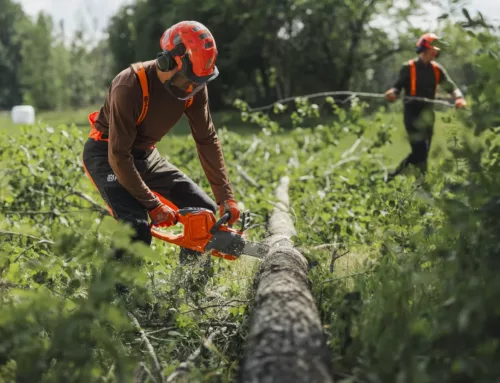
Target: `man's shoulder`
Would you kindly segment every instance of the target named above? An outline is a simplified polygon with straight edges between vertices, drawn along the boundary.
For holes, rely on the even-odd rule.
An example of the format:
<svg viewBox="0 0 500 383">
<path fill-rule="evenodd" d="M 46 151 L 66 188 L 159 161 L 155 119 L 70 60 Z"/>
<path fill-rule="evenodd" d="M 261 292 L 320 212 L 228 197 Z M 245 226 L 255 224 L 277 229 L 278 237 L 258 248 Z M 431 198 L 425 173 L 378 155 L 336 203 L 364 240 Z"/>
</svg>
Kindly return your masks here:
<svg viewBox="0 0 500 383">
<path fill-rule="evenodd" d="M 432 61 L 431 62 L 432 65 L 437 67 L 442 70 L 444 70 L 444 66 L 440 63 L 434 60 Z"/>
<path fill-rule="evenodd" d="M 415 59 L 408 59 L 401 63 L 401 68 L 409 68 L 410 65 L 415 63 L 418 61 Z"/>
<path fill-rule="evenodd" d="M 113 86 L 122 85 L 128 86 L 134 88 L 138 86 L 137 78 L 135 74 L 130 65 L 129 65 L 118 73 L 115 77 L 112 82 Z M 154 70 L 155 66 L 155 60 L 146 61 L 142 62 L 147 74 Z"/>
</svg>

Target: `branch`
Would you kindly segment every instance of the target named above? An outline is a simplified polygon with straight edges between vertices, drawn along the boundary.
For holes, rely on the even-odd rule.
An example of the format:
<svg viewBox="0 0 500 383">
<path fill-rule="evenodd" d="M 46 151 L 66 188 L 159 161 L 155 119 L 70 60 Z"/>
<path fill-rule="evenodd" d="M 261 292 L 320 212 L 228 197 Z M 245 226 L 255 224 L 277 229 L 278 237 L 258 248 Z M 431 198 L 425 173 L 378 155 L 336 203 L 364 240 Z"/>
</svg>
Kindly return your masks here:
<svg viewBox="0 0 500 383">
<path fill-rule="evenodd" d="M 133 314 L 129 313 L 129 315 L 132 319 L 134 325 L 137 331 L 140 333 L 142 341 L 146 344 L 147 349 L 153 361 L 153 365 L 159 382 L 164 382 L 164 378 L 162 373 L 162 369 L 159 361 L 154 349 L 149 340 L 145 332 L 141 327 L 137 319 Z M 144 365 L 143 368 L 147 371 Z"/>
<path fill-rule="evenodd" d="M 28 215 L 32 216 L 37 215 L 59 215 L 51 211 L 4 211 L 6 212 L 2 212 L 2 214 L 9 215 Z M 87 210 L 92 211 L 96 211 L 93 209 L 77 209 L 79 210 L 74 210 L 60 211 L 59 213 L 63 214 L 80 213 Z"/>
<path fill-rule="evenodd" d="M 361 137 L 359 137 L 355 142 L 350 149 L 346 150 L 341 156 L 341 158 L 344 158 L 348 156 L 348 155 L 353 153 L 357 148 L 362 141 L 364 139 Z"/>
<path fill-rule="evenodd" d="M 32 248 L 40 244 L 44 244 L 45 243 L 49 244 L 53 244 L 53 242 L 46 240 L 41 240 L 24 249 L 20 254 L 13 262 L 14 263 L 15 263 L 28 251 Z"/>
<path fill-rule="evenodd" d="M 30 163 L 31 159 L 29 152 L 25 146 L 21 145 L 20 144 L 20 149 L 24 152 L 27 158 L 27 166 L 30 171 L 31 174 L 35 176 L 37 175 L 35 171 Z"/>
<path fill-rule="evenodd" d="M 345 279 L 354 277 L 368 274 L 371 270 L 371 268 L 370 268 L 366 270 L 365 271 L 348 275 L 341 277 L 334 278 L 325 280 L 319 284 L 321 286 L 328 283 L 337 281 Z"/>
<path fill-rule="evenodd" d="M 189 372 L 193 365 L 195 360 L 197 359 L 200 354 L 203 347 L 210 351 L 210 346 L 216 336 L 222 332 L 222 330 L 218 329 L 211 334 L 187 359 L 186 361 L 181 363 L 171 375 L 167 378 L 166 382 L 169 383 L 174 381 L 174 379 L 181 375 Z"/>
<path fill-rule="evenodd" d="M 349 252 L 350 251 L 346 251 L 345 253 L 339 255 L 337 252 L 336 248 L 332 253 L 332 256 L 330 266 L 330 272 L 333 273 L 334 271 L 334 269 L 335 261 L 340 258 L 348 254 Z"/>
<path fill-rule="evenodd" d="M 36 240 L 40 242 L 46 243 L 54 245 L 55 244 L 53 241 L 40 238 L 36 237 L 32 235 L 23 233 L 15 232 L 10 231 L 0 230 L 0 236 L 3 235 L 9 235 L 20 236 Z"/>
<path fill-rule="evenodd" d="M 144 383 L 148 377 L 154 382 L 152 383 L 157 383 L 157 379 L 155 378 L 151 372 L 143 362 L 141 362 L 138 371 L 136 371 L 135 375 L 135 379 L 136 383 Z"/>
<path fill-rule="evenodd" d="M 202 322 L 198 323 L 199 326 L 208 327 L 224 327 L 239 328 L 240 326 L 239 324 L 231 322 L 219 321 L 211 321 L 209 322 Z"/>
<path fill-rule="evenodd" d="M 333 170 L 338 167 L 346 163 L 354 161 L 359 160 L 359 157 L 348 157 L 330 166 L 329 170 L 325 171 L 324 174 L 325 176 L 333 174 Z"/>
<path fill-rule="evenodd" d="M 198 311 L 202 311 L 209 308 L 229 307 L 235 307 L 231 305 L 234 303 L 242 303 L 246 304 L 252 301 L 252 299 L 248 299 L 250 300 L 231 300 L 231 301 L 219 304 L 210 305 L 202 307 L 198 307 L 194 309 L 182 312 L 179 314 L 185 314 Z"/>
<path fill-rule="evenodd" d="M 103 214 L 108 215 L 110 215 L 109 211 L 105 208 L 93 200 L 91 197 L 84 193 L 79 191 L 74 190 L 69 194 L 78 196 L 86 201 L 92 205 L 95 209 Z"/>
</svg>

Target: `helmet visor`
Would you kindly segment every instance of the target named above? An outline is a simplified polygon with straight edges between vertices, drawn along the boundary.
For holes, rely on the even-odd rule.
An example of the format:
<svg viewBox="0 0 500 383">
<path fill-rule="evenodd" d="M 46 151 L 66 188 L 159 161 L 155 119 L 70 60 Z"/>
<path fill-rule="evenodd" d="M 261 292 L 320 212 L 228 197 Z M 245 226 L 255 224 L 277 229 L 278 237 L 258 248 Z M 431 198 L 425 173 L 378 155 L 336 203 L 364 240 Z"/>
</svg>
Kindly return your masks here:
<svg viewBox="0 0 500 383">
<path fill-rule="evenodd" d="M 205 87 L 207 83 L 211 81 L 217 77 L 218 73 L 217 69 L 212 76 L 203 77 L 205 78 L 195 76 L 194 74 L 188 75 L 189 71 L 182 70 L 176 72 L 169 81 L 165 82 L 165 88 L 175 97 L 180 100 L 188 100 Z"/>
</svg>

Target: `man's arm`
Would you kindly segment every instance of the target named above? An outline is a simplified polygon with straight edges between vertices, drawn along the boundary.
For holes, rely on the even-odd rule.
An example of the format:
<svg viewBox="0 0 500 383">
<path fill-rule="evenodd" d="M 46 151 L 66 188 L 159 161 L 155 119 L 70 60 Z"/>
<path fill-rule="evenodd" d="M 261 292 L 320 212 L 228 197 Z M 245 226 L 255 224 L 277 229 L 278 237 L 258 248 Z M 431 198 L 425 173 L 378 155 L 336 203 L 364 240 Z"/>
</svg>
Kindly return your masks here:
<svg viewBox="0 0 500 383">
<path fill-rule="evenodd" d="M 408 87 L 409 79 L 409 73 L 410 73 L 408 64 L 406 64 L 401 67 L 398 78 L 397 79 L 393 86 L 393 90 L 394 89 L 399 93 L 402 89 L 403 88 Z"/>
<path fill-rule="evenodd" d="M 143 181 L 134 164 L 134 160 L 131 151 L 137 133 L 136 120 L 138 113 L 137 107 L 140 103 L 137 92 L 132 88 L 126 85 L 116 85 L 112 90 L 109 97 L 110 110 L 109 121 L 109 138 L 108 161 L 116 176 L 119 183 L 147 210 L 151 210 L 160 205 L 160 200 L 151 191 Z"/>
<path fill-rule="evenodd" d="M 222 149 L 213 124 L 209 108 L 207 87 L 195 95 L 191 106 L 186 109 L 185 113 L 189 121 L 193 137 L 196 143 L 199 157 L 202 167 L 209 182 L 218 205 L 227 200 L 234 200 L 234 195 L 228 177 L 223 154 Z"/>
<path fill-rule="evenodd" d="M 462 93 L 455 83 L 451 78 L 445 69 L 442 65 L 438 64 L 439 69 L 441 73 L 440 77 L 439 86 L 445 91 L 453 96 L 455 100 L 460 98 L 464 98 Z"/>
<path fill-rule="evenodd" d="M 395 101 L 397 97 L 400 93 L 402 89 L 403 88 L 408 86 L 409 78 L 409 66 L 405 63 L 400 70 L 399 75 L 396 81 L 393 86 L 393 87 L 386 91 L 385 95 L 387 100 L 391 101 Z"/>
</svg>

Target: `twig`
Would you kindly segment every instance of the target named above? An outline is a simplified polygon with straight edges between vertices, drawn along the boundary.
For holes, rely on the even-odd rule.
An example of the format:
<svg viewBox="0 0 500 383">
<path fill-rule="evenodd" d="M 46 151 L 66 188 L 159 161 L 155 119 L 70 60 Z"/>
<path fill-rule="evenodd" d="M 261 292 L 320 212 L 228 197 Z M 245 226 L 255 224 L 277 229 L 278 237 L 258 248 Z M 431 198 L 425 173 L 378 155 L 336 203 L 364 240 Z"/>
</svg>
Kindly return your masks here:
<svg viewBox="0 0 500 383">
<path fill-rule="evenodd" d="M 146 344 L 147 349 L 150 355 L 153 360 L 153 365 L 155 369 L 155 372 L 159 381 L 163 383 L 164 379 L 162 372 L 162 369 L 159 361 L 154 349 L 149 340 L 145 332 L 140 325 L 137 319 L 133 314 L 129 313 L 130 318 L 131 317 L 135 327 L 138 332 L 140 333 L 142 341 Z M 146 367 L 144 365 L 143 368 L 147 371 Z"/>
<path fill-rule="evenodd" d="M 346 276 L 329 279 L 321 282 L 320 285 L 321 286 L 328 283 L 332 282 L 349 278 L 362 275 L 365 275 L 371 271 L 371 269 L 368 269 L 362 272 L 351 274 Z"/>
<path fill-rule="evenodd" d="M 151 372 L 143 362 L 141 362 L 140 365 L 139 370 L 136 374 L 135 379 L 137 383 L 144 383 L 146 380 L 146 376 L 150 376 L 148 377 L 155 383 L 157 383 L 157 379 L 155 378 Z M 145 374 L 142 373 L 144 372 Z"/>
<path fill-rule="evenodd" d="M 37 242 L 24 249 L 20 254 L 13 262 L 14 263 L 15 263 L 28 251 L 32 248 L 40 244 L 46 243 L 50 244 L 54 244 L 47 240 L 41 240 Z"/>
<path fill-rule="evenodd" d="M 37 175 L 35 171 L 30 163 L 31 159 L 29 152 L 25 146 L 21 145 L 20 144 L 20 149 L 24 152 L 27 158 L 27 166 L 30 171 L 32 175 L 36 176 Z"/>
<path fill-rule="evenodd" d="M 232 322 L 222 322 L 214 321 L 212 322 L 202 322 L 197 324 L 200 326 L 206 327 L 204 326 L 213 327 L 211 326 L 216 327 L 214 326 L 221 327 L 225 327 L 238 328 L 241 326 L 237 324 Z"/>
<path fill-rule="evenodd" d="M 89 203 L 96 209 L 100 212 L 106 215 L 109 215 L 109 211 L 107 209 L 100 205 L 96 202 L 89 196 L 84 193 L 79 191 L 73 190 L 70 195 L 75 195 L 80 197 Z"/>
<path fill-rule="evenodd" d="M 228 307 L 234 307 L 233 304 L 236 303 L 241 303 L 246 304 L 252 301 L 254 299 L 249 299 L 251 300 L 231 300 L 231 301 L 219 304 L 205 306 L 203 307 L 198 307 L 194 309 L 182 312 L 179 314 L 185 314 L 198 311 L 202 311 L 209 308 Z"/>
<path fill-rule="evenodd" d="M 203 347 L 210 350 L 210 345 L 215 337 L 223 331 L 220 329 L 218 329 L 215 331 L 188 357 L 186 361 L 181 363 L 171 375 L 167 378 L 166 382 L 168 383 L 172 382 L 180 375 L 187 373 L 190 369 L 200 354 Z"/>
<path fill-rule="evenodd" d="M 299 179 L 299 181 L 304 181 L 308 180 L 315 179 L 315 176 L 311 175 L 306 175 L 308 176 L 301 176 Z"/>
<path fill-rule="evenodd" d="M 330 247 L 337 247 L 338 245 L 337 243 L 334 243 L 330 244 L 324 244 L 318 245 L 313 247 L 312 249 L 316 250 Z"/>
<path fill-rule="evenodd" d="M 52 244 L 56 244 L 52 241 L 36 237 L 32 235 L 23 233 L 15 232 L 10 231 L 0 230 L 0 235 L 9 235 L 20 236 L 36 240 L 40 242 L 44 241 L 45 243 Z"/>
<path fill-rule="evenodd" d="M 363 140 L 363 138 L 361 137 L 357 139 L 351 147 L 351 148 L 345 151 L 341 156 L 341 158 L 345 158 L 346 157 L 350 154 L 351 154 L 356 150 L 359 145 Z"/>
<path fill-rule="evenodd" d="M 240 159 L 243 159 L 247 157 L 250 153 L 254 152 L 257 147 L 262 141 L 256 137 L 254 137 L 254 140 L 248 149 L 245 153 L 241 155 Z"/>
<path fill-rule="evenodd" d="M 105 382 L 110 381 L 110 380 L 115 368 L 115 364 L 113 363 L 110 368 L 107 375 L 106 374 L 105 381 L 107 381 Z"/>
<path fill-rule="evenodd" d="M 165 331 L 169 331 L 177 329 L 176 325 L 171 327 L 169 327 L 156 330 L 148 332 L 145 332 L 146 335 L 149 336 L 152 334 L 153 334 Z"/>
<path fill-rule="evenodd" d="M 4 211 L 6 212 L 2 212 L 2 214 L 9 215 L 15 215 L 13 214 L 20 215 L 58 215 L 52 211 Z M 88 208 L 90 209 L 80 209 L 76 210 L 60 211 L 59 213 L 63 214 L 80 213 L 84 211 L 96 211 L 93 209 Z"/>
<path fill-rule="evenodd" d="M 334 164 L 329 167 L 329 170 L 325 171 L 324 174 L 325 176 L 333 174 L 333 170 L 338 167 L 346 163 L 353 161 L 359 160 L 359 157 L 348 157 Z"/>
<path fill-rule="evenodd" d="M 332 256 L 330 266 L 330 272 L 333 273 L 334 271 L 334 265 L 336 260 L 344 256 L 350 252 L 348 251 L 347 251 L 344 253 L 339 255 L 338 253 L 337 255 L 337 251 L 336 249 L 332 252 Z"/>
</svg>

